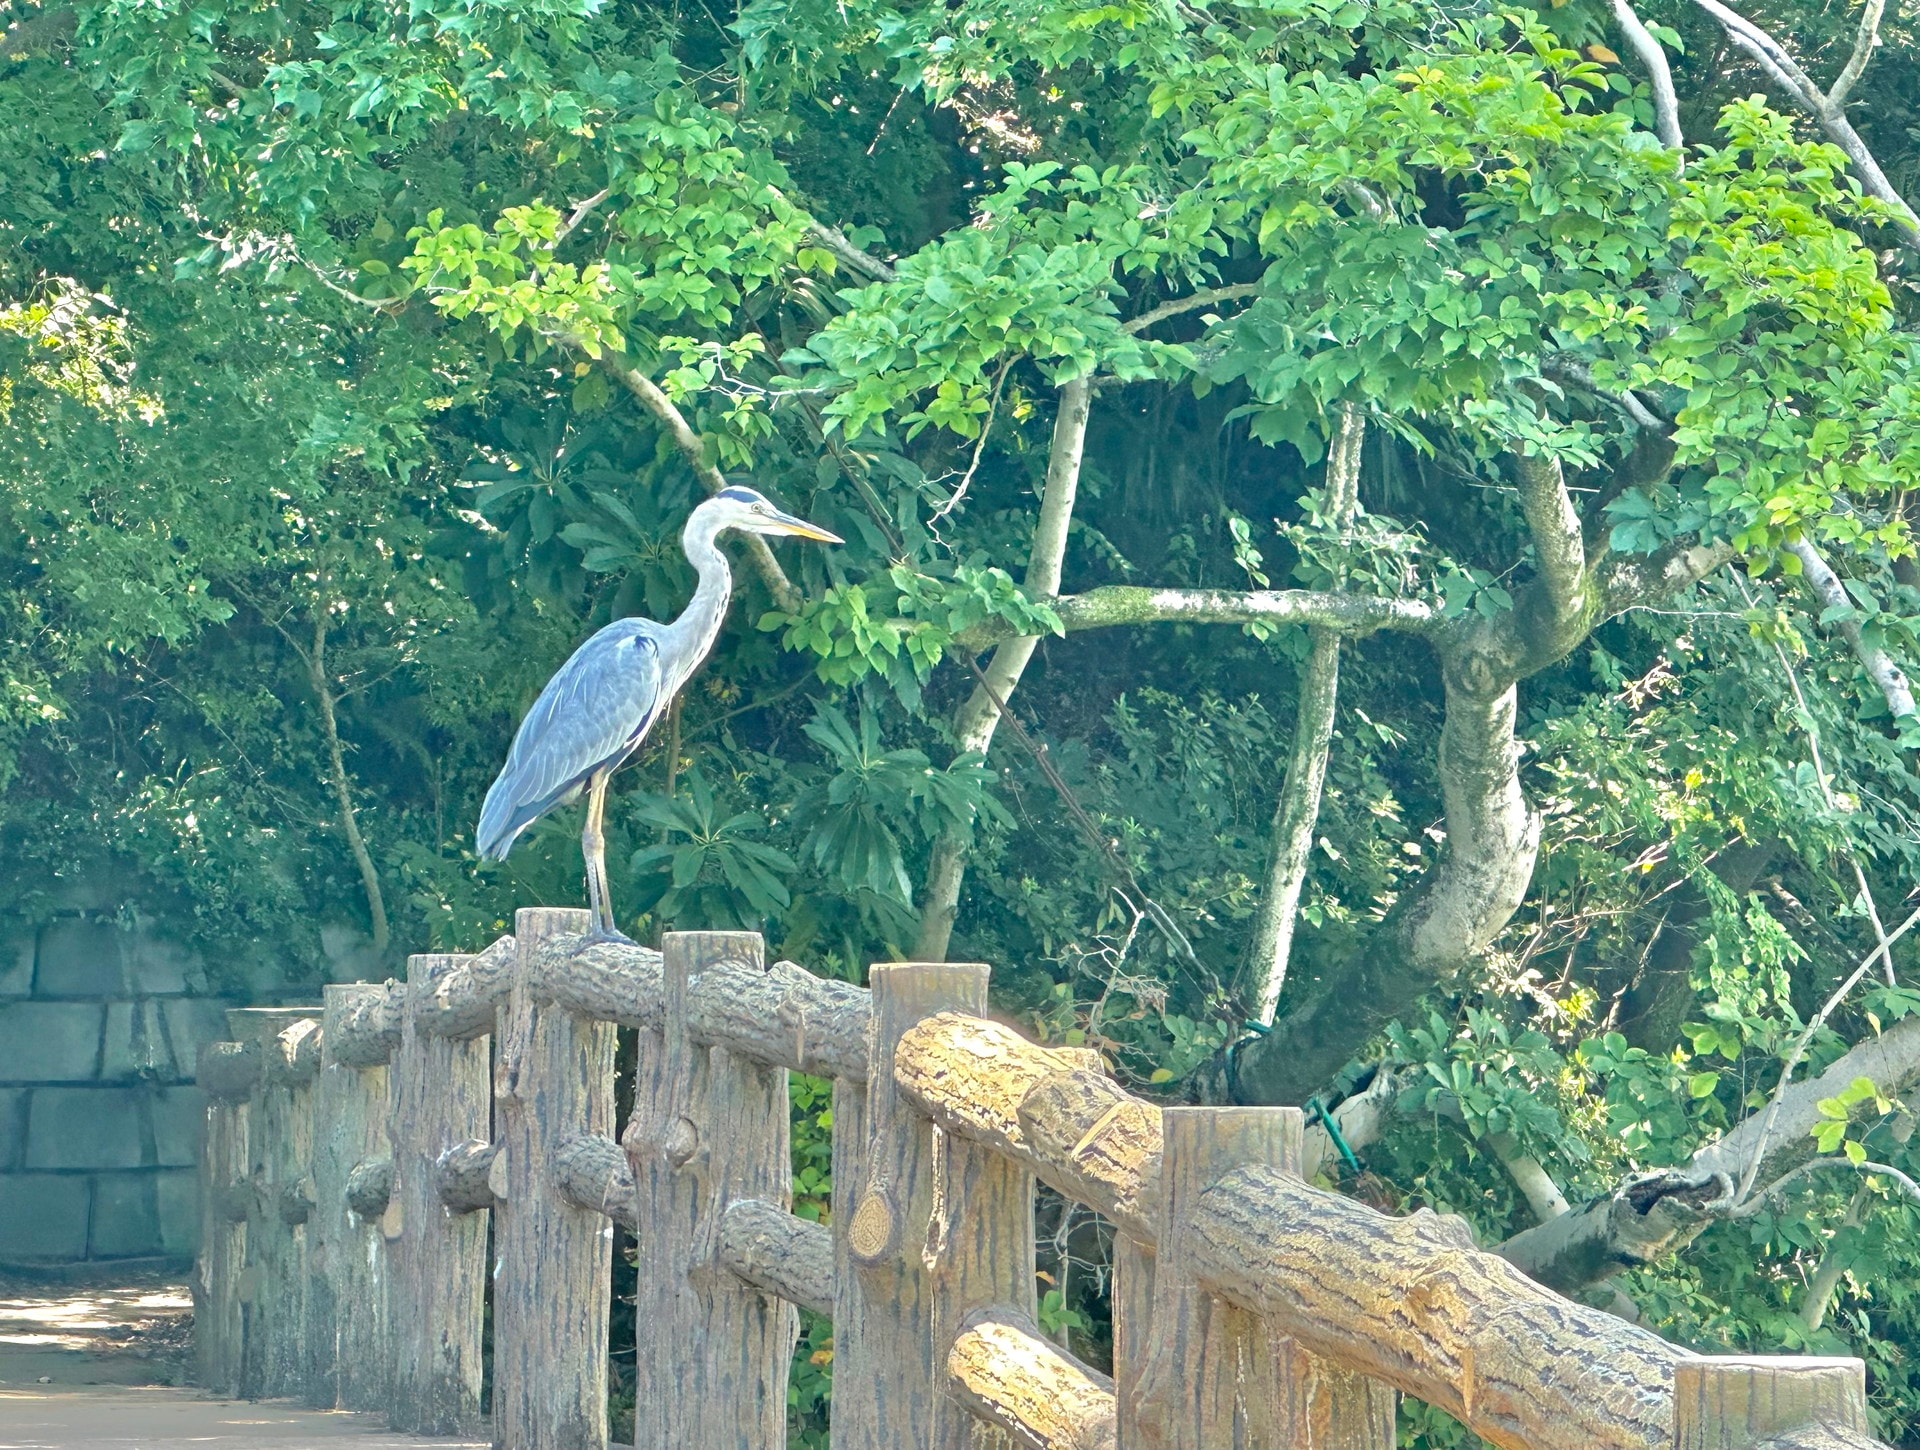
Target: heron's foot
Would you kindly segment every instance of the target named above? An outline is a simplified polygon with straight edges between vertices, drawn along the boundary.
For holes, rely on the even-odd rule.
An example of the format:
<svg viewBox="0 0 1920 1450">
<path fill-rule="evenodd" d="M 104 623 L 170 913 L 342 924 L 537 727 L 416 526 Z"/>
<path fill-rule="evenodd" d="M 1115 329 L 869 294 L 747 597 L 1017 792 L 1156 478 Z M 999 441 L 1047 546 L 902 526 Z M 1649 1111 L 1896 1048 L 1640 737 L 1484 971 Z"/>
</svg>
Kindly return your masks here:
<svg viewBox="0 0 1920 1450">
<path fill-rule="evenodd" d="M 604 943 L 614 943 L 627 946 L 639 945 L 612 925 L 595 924 L 584 936 L 581 943 L 582 948 L 588 947 Z"/>
</svg>

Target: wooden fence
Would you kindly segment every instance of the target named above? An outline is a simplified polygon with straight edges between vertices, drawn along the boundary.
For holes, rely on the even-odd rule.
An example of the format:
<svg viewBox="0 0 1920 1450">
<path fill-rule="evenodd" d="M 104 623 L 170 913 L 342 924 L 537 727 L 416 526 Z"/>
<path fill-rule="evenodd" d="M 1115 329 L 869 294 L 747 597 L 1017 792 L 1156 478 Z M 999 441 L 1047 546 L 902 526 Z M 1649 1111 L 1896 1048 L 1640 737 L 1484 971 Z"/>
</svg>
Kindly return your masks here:
<svg viewBox="0 0 1920 1450">
<path fill-rule="evenodd" d="M 1437 1404 L 1496 1445 L 1544 1450 L 1867 1450 L 1863 1366 L 1857 1359 L 1704 1357 L 1546 1290 L 1474 1244 L 1465 1222 L 1424 1211 L 1396 1219 L 1301 1181 L 1302 1118 L 1294 1109 L 1159 1108 L 1120 1089 L 1092 1051 L 1038 1046 L 985 1016 L 988 968 L 954 964 L 877 965 L 868 990 L 763 962 L 761 938 L 747 933 L 670 933 L 661 951 L 581 940 L 586 912 L 534 909 L 481 954 L 412 957 L 406 984 L 329 986 L 323 1009 L 238 1010 L 200 1065 L 209 1105 L 198 1323 L 202 1382 L 219 1392 L 385 1412 L 396 1430 L 481 1433 L 483 1320 L 491 1298 L 492 1440 L 508 1450 L 596 1450 L 605 1445 L 612 1224 L 628 1224 L 638 1241 L 636 1443 L 643 1450 L 774 1450 L 782 1445 L 797 1304 L 833 1317 L 832 1441 L 837 1450 L 961 1450 L 1020 1445 L 1052 1450 L 1391 1450 L 1396 1391 Z M 1036 1177 L 1115 1225 L 1113 1379 L 1079 1363 L 1036 1328 L 1033 1198 Z M 834 1078 L 832 1227 L 789 1214 L 788 1070 Z M 633 1113 L 615 1141 L 613 1088 L 617 1026 L 640 1029 Z"/>
</svg>

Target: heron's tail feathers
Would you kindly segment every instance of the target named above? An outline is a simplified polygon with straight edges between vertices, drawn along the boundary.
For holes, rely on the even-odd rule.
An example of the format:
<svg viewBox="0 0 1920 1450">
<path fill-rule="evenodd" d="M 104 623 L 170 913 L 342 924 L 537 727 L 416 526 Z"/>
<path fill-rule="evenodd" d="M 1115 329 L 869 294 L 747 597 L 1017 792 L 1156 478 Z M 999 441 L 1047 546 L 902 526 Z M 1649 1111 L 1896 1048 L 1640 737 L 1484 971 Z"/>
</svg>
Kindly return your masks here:
<svg viewBox="0 0 1920 1450">
<path fill-rule="evenodd" d="M 510 768 L 493 783 L 484 802 L 475 834 L 476 851 L 482 859 L 504 860 L 521 834 L 536 821 L 554 809 L 579 799 L 584 786 L 584 777 L 567 782 L 559 788 L 531 801 L 521 801 L 513 773 Z"/>
</svg>

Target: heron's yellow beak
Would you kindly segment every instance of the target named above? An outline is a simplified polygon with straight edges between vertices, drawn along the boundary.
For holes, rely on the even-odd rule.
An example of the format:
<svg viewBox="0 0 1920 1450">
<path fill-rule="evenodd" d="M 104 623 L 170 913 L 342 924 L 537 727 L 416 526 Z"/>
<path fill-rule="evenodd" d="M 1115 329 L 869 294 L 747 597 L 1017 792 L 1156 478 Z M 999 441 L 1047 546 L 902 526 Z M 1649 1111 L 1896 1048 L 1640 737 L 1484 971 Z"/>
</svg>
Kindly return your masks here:
<svg viewBox="0 0 1920 1450">
<path fill-rule="evenodd" d="M 776 518 L 781 533 L 831 544 L 839 544 L 845 542 L 842 538 L 818 526 L 791 515 L 781 514 Z"/>
</svg>

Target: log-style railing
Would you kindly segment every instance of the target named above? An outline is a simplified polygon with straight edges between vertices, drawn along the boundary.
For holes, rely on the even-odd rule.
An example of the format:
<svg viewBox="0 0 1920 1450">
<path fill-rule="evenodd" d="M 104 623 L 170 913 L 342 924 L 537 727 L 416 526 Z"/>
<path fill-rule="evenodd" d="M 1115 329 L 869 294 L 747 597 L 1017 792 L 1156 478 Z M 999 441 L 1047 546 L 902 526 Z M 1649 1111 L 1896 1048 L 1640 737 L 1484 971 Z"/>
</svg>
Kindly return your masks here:
<svg viewBox="0 0 1920 1450">
<path fill-rule="evenodd" d="M 836 1450 L 972 1450 L 988 1444 L 1058 1450 L 1390 1450 L 1396 1391 L 1439 1405 L 1496 1446 L 1566 1450 L 1871 1450 L 1858 1359 L 1708 1357 L 1546 1290 L 1474 1244 L 1464 1221 L 1423 1212 L 1396 1219 L 1300 1180 L 1301 1118 L 1295 1109 L 1162 1108 L 1124 1092 L 1089 1050 L 1041 1047 L 985 1017 L 987 968 L 960 964 L 883 964 L 865 990 L 764 960 L 751 933 L 669 933 L 661 951 L 583 939 L 584 911 L 521 910 L 514 932 L 475 956 L 413 956 L 406 984 L 330 986 L 322 1009 L 237 1010 L 199 1067 L 209 1097 L 197 1324 L 200 1379 L 215 1391 L 385 1412 L 396 1429 L 447 1434 L 481 1430 L 482 1318 L 492 1302 L 492 1440 L 507 1450 L 603 1450 L 613 1224 L 638 1240 L 635 1434 L 639 1450 L 777 1450 L 799 1305 L 833 1317 Z M 1115 1224 L 1113 1378 L 1082 1364 L 1037 1329 L 1032 1204 L 1037 1179 Z M 834 1077 L 832 1227 L 789 1213 L 787 1071 Z M 639 1029 L 633 1110 L 617 1142 L 612 1121 L 615 1026 Z"/>
</svg>

